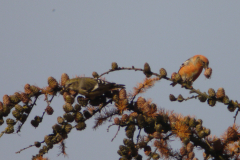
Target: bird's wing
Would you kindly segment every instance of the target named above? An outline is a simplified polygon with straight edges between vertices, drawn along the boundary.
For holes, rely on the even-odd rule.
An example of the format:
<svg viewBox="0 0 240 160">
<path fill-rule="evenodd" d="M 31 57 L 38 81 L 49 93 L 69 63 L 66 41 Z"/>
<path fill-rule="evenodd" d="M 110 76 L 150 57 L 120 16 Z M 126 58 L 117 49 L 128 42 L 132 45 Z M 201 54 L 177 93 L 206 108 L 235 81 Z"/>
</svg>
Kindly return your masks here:
<svg viewBox="0 0 240 160">
<path fill-rule="evenodd" d="M 181 64 L 183 65 L 181 65 L 179 70 L 183 67 L 188 65 L 190 63 L 191 59 L 190 57 L 189 59 L 188 59 L 183 63 Z"/>
</svg>

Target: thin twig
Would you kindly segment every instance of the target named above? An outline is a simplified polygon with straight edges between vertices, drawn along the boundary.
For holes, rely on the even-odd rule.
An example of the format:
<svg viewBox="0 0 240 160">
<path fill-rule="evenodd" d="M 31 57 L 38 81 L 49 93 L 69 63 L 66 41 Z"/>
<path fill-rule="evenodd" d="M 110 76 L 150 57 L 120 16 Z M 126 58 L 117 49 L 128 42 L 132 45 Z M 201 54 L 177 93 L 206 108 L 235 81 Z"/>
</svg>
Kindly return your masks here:
<svg viewBox="0 0 240 160">
<path fill-rule="evenodd" d="M 111 142 L 115 139 L 117 135 L 120 130 L 120 126 L 118 126 L 118 130 L 115 135 L 111 141 Z"/>
</svg>

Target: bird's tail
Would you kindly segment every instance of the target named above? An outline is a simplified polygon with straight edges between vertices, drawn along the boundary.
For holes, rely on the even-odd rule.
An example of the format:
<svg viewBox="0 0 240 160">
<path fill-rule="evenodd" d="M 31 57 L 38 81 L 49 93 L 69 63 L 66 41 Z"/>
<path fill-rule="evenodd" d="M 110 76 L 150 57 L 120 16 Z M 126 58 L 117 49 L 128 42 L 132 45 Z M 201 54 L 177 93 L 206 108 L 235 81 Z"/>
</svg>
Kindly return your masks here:
<svg viewBox="0 0 240 160">
<path fill-rule="evenodd" d="M 125 88 L 125 85 L 121 84 L 115 84 L 113 88 L 121 88 L 121 89 Z"/>
</svg>

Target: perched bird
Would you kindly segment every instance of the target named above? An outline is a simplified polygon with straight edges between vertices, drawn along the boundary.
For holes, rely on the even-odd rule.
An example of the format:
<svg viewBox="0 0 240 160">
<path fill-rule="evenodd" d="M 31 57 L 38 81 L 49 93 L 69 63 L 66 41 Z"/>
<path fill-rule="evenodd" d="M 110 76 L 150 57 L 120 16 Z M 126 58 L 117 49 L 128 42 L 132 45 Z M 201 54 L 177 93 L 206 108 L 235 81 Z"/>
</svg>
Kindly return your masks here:
<svg viewBox="0 0 240 160">
<path fill-rule="evenodd" d="M 187 60 L 181 65 L 179 70 L 178 72 L 184 82 L 188 82 L 192 83 L 193 82 L 198 78 L 201 73 L 203 69 L 208 69 L 209 62 L 207 58 L 205 56 L 201 55 L 195 55 Z M 174 86 L 178 83 L 173 83 L 170 85 Z M 208 78 L 210 78 L 211 75 L 207 77 L 208 76 L 204 75 Z"/>
<path fill-rule="evenodd" d="M 123 88 L 124 88 L 125 85 L 113 83 L 98 79 L 94 78 L 84 77 L 80 77 L 76 78 L 70 79 L 66 81 L 65 88 L 70 89 L 77 92 L 82 95 L 86 96 L 86 98 L 94 99 L 98 96 L 99 96 L 112 89 Z"/>
</svg>

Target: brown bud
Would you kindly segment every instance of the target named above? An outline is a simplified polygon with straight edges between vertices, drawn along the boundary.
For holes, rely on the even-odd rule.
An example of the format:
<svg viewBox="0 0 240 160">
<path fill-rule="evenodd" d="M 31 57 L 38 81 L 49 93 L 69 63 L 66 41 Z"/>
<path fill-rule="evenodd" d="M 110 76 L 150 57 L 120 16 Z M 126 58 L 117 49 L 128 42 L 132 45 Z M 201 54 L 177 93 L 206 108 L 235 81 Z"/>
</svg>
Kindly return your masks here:
<svg viewBox="0 0 240 160">
<path fill-rule="evenodd" d="M 35 95 L 39 93 L 40 89 L 39 87 L 32 85 L 30 86 L 30 90 L 31 90 L 33 95 Z"/>
<path fill-rule="evenodd" d="M 3 97 L 3 104 L 8 105 L 10 105 L 10 98 L 6 93 Z"/>
<path fill-rule="evenodd" d="M 194 147 L 195 146 L 191 143 L 188 143 L 186 147 L 187 152 L 192 152 Z"/>
<path fill-rule="evenodd" d="M 120 121 L 118 117 L 115 117 L 114 120 L 114 124 L 119 125 L 120 123 Z"/>
<path fill-rule="evenodd" d="M 198 95 L 198 100 L 199 98 L 200 102 L 205 102 L 207 99 L 207 97 L 203 95 Z"/>
<path fill-rule="evenodd" d="M 230 101 L 229 100 L 229 99 L 227 95 L 223 97 L 223 103 L 227 105 L 227 103 L 228 105 Z"/>
<path fill-rule="evenodd" d="M 127 94 L 125 89 L 121 89 L 119 92 L 119 99 L 122 100 L 126 99 L 127 98 Z"/>
<path fill-rule="evenodd" d="M 99 77 L 98 73 L 94 71 L 92 74 L 92 75 L 94 78 L 98 78 Z"/>
<path fill-rule="evenodd" d="M 195 153 L 194 152 L 190 152 L 189 154 L 188 152 L 188 157 L 189 159 L 193 159 L 195 157 Z"/>
<path fill-rule="evenodd" d="M 65 103 L 63 106 L 63 110 L 67 113 L 68 113 L 73 111 L 73 106 L 69 103 Z"/>
<path fill-rule="evenodd" d="M 27 94 L 31 94 L 31 92 L 32 92 L 30 88 L 30 84 L 25 84 L 24 88 L 24 92 Z"/>
<path fill-rule="evenodd" d="M 72 127 L 72 125 L 71 124 L 67 124 L 66 126 L 65 124 L 65 132 L 68 133 L 71 131 Z"/>
<path fill-rule="evenodd" d="M 34 144 L 38 149 L 41 145 L 41 143 L 37 141 L 35 142 L 34 143 Z"/>
<path fill-rule="evenodd" d="M 69 76 L 65 73 L 64 72 L 61 76 L 61 80 L 60 84 L 61 86 L 65 86 L 66 81 L 69 80 Z"/>
<path fill-rule="evenodd" d="M 175 81 L 175 77 L 177 73 L 175 72 L 173 72 L 171 76 L 171 80 Z"/>
<path fill-rule="evenodd" d="M 55 78 L 51 77 L 48 77 L 48 83 L 50 88 L 55 89 L 58 87 L 58 83 Z"/>
<path fill-rule="evenodd" d="M 58 118 L 57 116 L 57 121 L 59 124 L 63 124 L 64 123 L 64 119 L 60 116 Z"/>
<path fill-rule="evenodd" d="M 175 96 L 172 94 L 170 94 L 169 97 L 170 101 L 176 101 L 177 100 Z"/>
<path fill-rule="evenodd" d="M 127 114 L 123 114 L 121 119 L 123 122 L 127 122 L 129 120 L 129 116 Z"/>
<path fill-rule="evenodd" d="M 150 67 L 148 63 L 145 63 L 144 66 L 143 72 L 146 76 L 148 78 L 152 76 L 151 68 Z"/>
<path fill-rule="evenodd" d="M 187 154 L 187 151 L 185 147 L 184 146 L 180 148 L 180 154 L 183 156 Z"/>
<path fill-rule="evenodd" d="M 138 107 L 138 108 L 142 108 L 143 106 L 146 102 L 145 98 L 141 97 L 138 97 L 137 101 L 136 102 L 136 103 Z"/>
<path fill-rule="evenodd" d="M 23 92 L 22 94 L 21 92 L 21 101 L 24 103 L 28 103 L 30 100 L 27 94 Z"/>
<path fill-rule="evenodd" d="M 66 95 L 65 99 L 66 103 L 73 104 L 74 102 L 74 98 L 70 95 Z"/>
<path fill-rule="evenodd" d="M 86 123 L 84 122 L 80 122 L 76 125 L 76 129 L 79 130 L 84 130 L 86 127 Z"/>
<path fill-rule="evenodd" d="M 82 113 L 80 112 L 76 112 L 75 119 L 75 120 L 77 123 L 81 121 L 84 121 L 84 118 Z"/>
<path fill-rule="evenodd" d="M 87 105 L 88 103 L 88 99 L 85 98 L 81 96 L 79 96 L 78 95 L 77 100 L 80 106 L 84 106 L 83 107 Z"/>
<path fill-rule="evenodd" d="M 21 105 L 17 104 L 14 106 L 17 111 L 21 113 L 24 111 L 23 107 Z"/>
<path fill-rule="evenodd" d="M 165 69 L 163 68 L 161 68 L 160 71 L 160 77 L 165 78 L 167 75 L 167 73 Z"/>
<path fill-rule="evenodd" d="M 215 106 L 216 102 L 216 100 L 214 99 L 208 99 L 208 101 L 207 101 L 210 107 L 211 105 L 212 107 Z"/>
<path fill-rule="evenodd" d="M 111 68 L 113 69 L 111 70 L 115 70 L 118 69 L 118 64 L 116 62 L 112 62 Z"/>
<path fill-rule="evenodd" d="M 175 81 L 177 82 L 181 81 L 181 77 L 180 74 L 176 73 L 175 76 Z"/>
<path fill-rule="evenodd" d="M 184 99 L 182 95 L 180 93 L 177 99 L 179 101 L 177 102 L 182 102 Z"/>
<path fill-rule="evenodd" d="M 215 95 L 215 90 L 211 88 L 209 88 L 208 93 L 210 97 L 215 97 L 216 93 Z"/>
<path fill-rule="evenodd" d="M 52 107 L 51 106 L 47 106 L 45 110 L 48 115 L 52 115 L 54 111 Z"/>
<path fill-rule="evenodd" d="M 21 101 L 19 97 L 18 96 L 14 94 L 15 95 L 11 95 L 9 96 L 10 98 L 10 102 L 14 104 L 16 104 L 20 102 Z"/>
<path fill-rule="evenodd" d="M 212 72 L 212 68 L 207 68 L 206 70 L 205 68 L 204 76 L 209 79 L 211 76 Z"/>
<path fill-rule="evenodd" d="M 227 109 L 231 112 L 234 112 L 237 107 L 231 103 L 230 103 L 227 108 L 229 108 Z"/>
<path fill-rule="evenodd" d="M 216 97 L 216 98 L 221 99 L 225 96 L 225 92 L 224 88 L 220 88 L 217 90 Z"/>
</svg>

